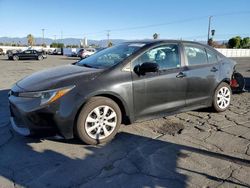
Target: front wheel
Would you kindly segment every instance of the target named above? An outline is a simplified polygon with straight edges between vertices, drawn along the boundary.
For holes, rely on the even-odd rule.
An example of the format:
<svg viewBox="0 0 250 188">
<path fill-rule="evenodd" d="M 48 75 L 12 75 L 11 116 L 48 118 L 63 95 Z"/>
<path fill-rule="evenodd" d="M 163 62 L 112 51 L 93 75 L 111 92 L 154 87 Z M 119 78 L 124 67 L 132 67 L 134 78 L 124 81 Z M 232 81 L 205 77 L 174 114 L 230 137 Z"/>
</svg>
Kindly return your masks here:
<svg viewBox="0 0 250 188">
<path fill-rule="evenodd" d="M 84 142 L 92 145 L 109 142 L 116 134 L 119 129 L 121 122 L 121 112 L 119 106 L 112 100 L 108 98 L 102 97 L 94 97 L 85 104 L 80 113 L 77 121 L 76 130 L 78 137 Z"/>
<path fill-rule="evenodd" d="M 213 108 L 218 112 L 222 112 L 228 109 L 229 106 L 231 101 L 232 93 L 231 88 L 227 83 L 223 82 L 217 88 L 214 95 L 213 100 Z"/>
<path fill-rule="evenodd" d="M 15 55 L 13 57 L 14 62 L 15 61 L 19 60 L 19 57 Z"/>
</svg>

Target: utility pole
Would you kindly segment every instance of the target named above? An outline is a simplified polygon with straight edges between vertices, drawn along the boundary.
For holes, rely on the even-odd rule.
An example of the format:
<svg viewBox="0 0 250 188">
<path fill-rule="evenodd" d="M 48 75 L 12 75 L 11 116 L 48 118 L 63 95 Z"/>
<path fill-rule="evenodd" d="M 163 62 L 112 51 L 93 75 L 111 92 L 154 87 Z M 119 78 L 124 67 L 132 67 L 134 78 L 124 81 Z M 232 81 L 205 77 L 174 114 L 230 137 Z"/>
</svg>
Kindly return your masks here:
<svg viewBox="0 0 250 188">
<path fill-rule="evenodd" d="M 108 46 L 110 42 L 110 30 L 107 30 L 107 36 Z"/>
<path fill-rule="evenodd" d="M 42 45 L 44 45 L 44 37 L 44 33 L 45 29 L 42 29 L 42 41 L 43 39 L 42 43 L 43 43 Z"/>
<path fill-rule="evenodd" d="M 61 29 L 61 43 L 63 43 L 63 31 Z"/>
<path fill-rule="evenodd" d="M 208 33 L 207 44 L 209 44 L 210 34 L 211 20 L 213 16 L 209 16 L 208 30 Z"/>
</svg>

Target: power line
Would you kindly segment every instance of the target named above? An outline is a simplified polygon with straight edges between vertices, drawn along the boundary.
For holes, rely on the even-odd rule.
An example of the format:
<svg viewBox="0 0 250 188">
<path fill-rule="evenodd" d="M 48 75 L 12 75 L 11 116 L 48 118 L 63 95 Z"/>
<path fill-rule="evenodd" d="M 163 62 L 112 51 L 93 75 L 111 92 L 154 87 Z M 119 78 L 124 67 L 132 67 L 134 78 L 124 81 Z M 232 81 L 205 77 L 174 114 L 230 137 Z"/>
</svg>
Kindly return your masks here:
<svg viewBox="0 0 250 188">
<path fill-rule="evenodd" d="M 220 17 L 233 15 L 246 14 L 250 14 L 250 11 L 239 11 L 235 12 L 232 12 L 216 14 L 207 15 L 205 16 L 195 17 L 184 19 L 172 21 L 161 23 L 145 25 L 129 27 L 119 28 L 115 28 L 107 30 L 108 29 L 96 32 L 84 33 L 84 37 L 85 36 L 96 34 L 104 34 L 108 32 L 106 31 L 112 32 L 125 31 L 134 30 L 145 29 L 150 28 L 163 26 L 168 25 L 178 24 L 181 23 L 186 23 L 201 20 L 206 19 L 212 15 L 214 17 Z M 80 37 L 83 35 L 81 34 L 74 34 L 70 35 L 63 35 L 66 37 L 74 37 L 78 36 Z"/>
<path fill-rule="evenodd" d="M 174 24 L 183 23 L 189 22 L 196 21 L 204 19 L 208 19 L 206 18 L 212 16 L 210 15 L 208 16 L 195 17 L 181 20 L 172 21 L 163 23 L 153 24 L 141 26 L 129 27 L 125 28 L 113 29 L 109 29 L 112 31 L 122 31 L 129 30 L 142 29 L 146 28 L 162 26 L 166 25 L 170 25 Z M 231 15 L 242 14 L 250 14 L 250 11 L 241 11 L 237 12 L 231 12 L 219 14 L 212 14 L 213 17 L 218 17 Z"/>
</svg>

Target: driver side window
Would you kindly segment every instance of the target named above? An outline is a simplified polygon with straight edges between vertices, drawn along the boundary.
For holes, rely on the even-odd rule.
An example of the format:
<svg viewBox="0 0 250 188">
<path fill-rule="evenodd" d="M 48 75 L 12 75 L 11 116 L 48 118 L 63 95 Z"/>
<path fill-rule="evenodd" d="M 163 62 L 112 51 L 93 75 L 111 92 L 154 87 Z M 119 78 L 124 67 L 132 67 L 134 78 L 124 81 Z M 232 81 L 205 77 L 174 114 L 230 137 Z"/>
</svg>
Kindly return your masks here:
<svg viewBox="0 0 250 188">
<path fill-rule="evenodd" d="M 148 62 L 153 63 L 157 63 L 159 66 L 159 70 L 164 70 L 168 69 L 177 68 L 181 66 L 180 61 L 178 46 L 177 44 L 166 44 L 168 45 L 163 45 L 149 50 L 142 55 L 138 58 L 137 58 L 133 64 L 134 64 L 134 66 L 143 64 L 144 63 Z"/>
</svg>

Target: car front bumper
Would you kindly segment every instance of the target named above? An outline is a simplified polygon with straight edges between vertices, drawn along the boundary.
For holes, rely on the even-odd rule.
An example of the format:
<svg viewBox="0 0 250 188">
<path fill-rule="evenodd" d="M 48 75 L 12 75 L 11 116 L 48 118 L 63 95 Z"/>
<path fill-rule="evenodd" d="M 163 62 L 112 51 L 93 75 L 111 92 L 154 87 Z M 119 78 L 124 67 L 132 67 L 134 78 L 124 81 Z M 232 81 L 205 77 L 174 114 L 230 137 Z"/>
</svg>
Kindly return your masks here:
<svg viewBox="0 0 250 188">
<path fill-rule="evenodd" d="M 22 100 L 20 97 L 16 97 L 16 99 L 13 98 L 15 97 L 10 96 L 9 99 L 9 105 L 11 117 L 10 118 L 11 125 L 14 130 L 18 133 L 24 136 L 34 135 L 35 134 L 39 133 L 54 134 L 57 132 L 57 128 L 56 124 L 53 119 L 53 114 L 52 114 L 48 111 L 47 107 L 39 109 L 38 108 L 28 109 L 27 108 L 27 107 L 29 103 L 32 105 L 30 100 L 28 103 L 27 99 Z"/>
<path fill-rule="evenodd" d="M 14 118 L 15 117 L 10 117 L 10 120 L 12 128 L 18 133 L 24 136 L 27 136 L 31 134 L 29 129 L 27 127 L 23 127 L 22 125 L 17 124 Z"/>
<path fill-rule="evenodd" d="M 47 135 L 53 135 L 58 134 L 66 138 L 73 138 L 73 132 L 74 120 L 77 113 L 77 108 L 73 105 L 76 104 L 72 101 L 75 98 L 71 96 L 73 94 L 66 95 L 49 105 L 41 106 L 39 98 L 27 98 L 15 96 L 12 91 L 9 95 L 9 105 L 11 117 L 10 116 L 10 121 L 13 129 L 20 134 L 26 136 L 38 134 Z"/>
</svg>

